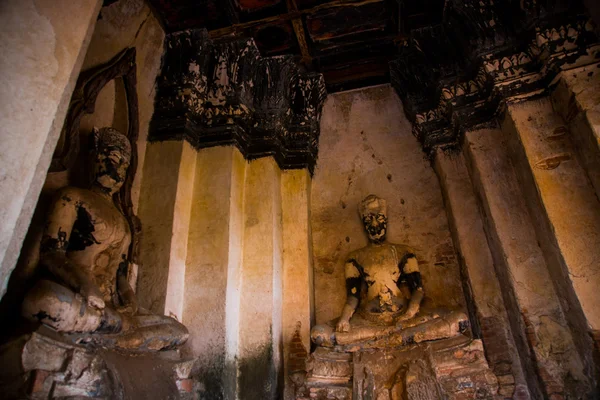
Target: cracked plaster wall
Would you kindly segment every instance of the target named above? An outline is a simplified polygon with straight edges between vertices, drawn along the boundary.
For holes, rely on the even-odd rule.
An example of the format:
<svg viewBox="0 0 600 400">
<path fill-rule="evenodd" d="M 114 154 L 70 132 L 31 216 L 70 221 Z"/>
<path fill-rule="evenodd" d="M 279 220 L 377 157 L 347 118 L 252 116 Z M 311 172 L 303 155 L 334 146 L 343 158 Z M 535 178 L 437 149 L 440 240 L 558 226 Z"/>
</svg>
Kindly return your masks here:
<svg viewBox="0 0 600 400">
<path fill-rule="evenodd" d="M 345 299 L 345 289 L 343 264 L 348 253 L 368 244 L 357 210 L 358 203 L 370 193 L 388 199 L 388 238 L 391 242 L 408 244 L 416 250 L 423 276 L 426 300 L 440 306 L 463 307 L 464 301 L 459 272 L 438 180 L 429 162 L 425 158 L 406 118 L 400 101 L 389 84 L 375 87 L 329 95 L 326 101 L 321 122 L 320 150 L 312 188 L 311 220 L 313 237 L 315 280 L 315 303 L 316 323 L 323 323 L 340 315 Z"/>
<path fill-rule="evenodd" d="M 138 167 L 132 190 L 132 199 L 135 213 L 137 213 L 146 146 L 146 141 L 149 124 L 154 109 L 155 81 L 160 69 L 164 38 L 165 34 L 156 18 L 143 0 L 120 0 L 110 5 L 102 8 L 90 46 L 83 65 L 83 69 L 88 69 L 107 62 L 117 54 L 127 47 L 136 47 L 137 81 L 137 90 L 139 110 Z M 117 128 L 126 129 L 126 122 L 127 110 L 123 107 L 114 107 L 114 122 Z M 115 104 L 119 105 L 119 93 L 117 87 Z M 100 114 L 103 110 L 97 108 L 95 112 Z"/>
</svg>

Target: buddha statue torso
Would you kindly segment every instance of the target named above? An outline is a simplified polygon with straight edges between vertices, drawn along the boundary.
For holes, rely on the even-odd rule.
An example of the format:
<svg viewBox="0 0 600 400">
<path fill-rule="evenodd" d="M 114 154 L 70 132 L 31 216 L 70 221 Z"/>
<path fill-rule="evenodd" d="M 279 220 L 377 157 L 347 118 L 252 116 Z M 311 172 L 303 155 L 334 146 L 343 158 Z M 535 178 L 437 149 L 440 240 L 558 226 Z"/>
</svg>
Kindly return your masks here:
<svg viewBox="0 0 600 400">
<path fill-rule="evenodd" d="M 88 266 L 95 284 L 100 290 L 104 301 L 109 304 L 118 304 L 116 285 L 117 272 L 120 264 L 125 261 L 123 256 L 127 253 L 131 238 L 129 225 L 127 221 L 111 200 L 89 190 L 69 187 L 61 190 L 60 197 L 62 201 L 73 201 L 77 216 L 69 240 L 67 251 L 67 257 L 78 264 Z"/>
<path fill-rule="evenodd" d="M 357 273 L 363 278 L 364 283 L 361 287 L 360 300 L 357 311 L 365 318 L 374 322 L 391 323 L 395 317 L 401 314 L 405 309 L 409 296 L 402 292 L 401 287 L 405 274 L 400 267 L 401 260 L 413 252 L 407 246 L 387 243 L 372 244 L 351 253 L 346 264 L 346 276 L 351 276 Z"/>
</svg>

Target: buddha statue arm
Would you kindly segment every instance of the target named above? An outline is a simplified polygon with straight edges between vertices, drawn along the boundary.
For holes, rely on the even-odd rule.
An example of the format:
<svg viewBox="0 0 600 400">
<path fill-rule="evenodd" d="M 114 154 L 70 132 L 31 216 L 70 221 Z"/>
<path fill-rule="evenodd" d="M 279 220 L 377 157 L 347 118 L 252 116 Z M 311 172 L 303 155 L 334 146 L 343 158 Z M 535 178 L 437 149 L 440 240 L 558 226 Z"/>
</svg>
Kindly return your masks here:
<svg viewBox="0 0 600 400">
<path fill-rule="evenodd" d="M 123 253 L 123 261 L 119 265 L 117 276 L 117 288 L 122 307 L 121 307 L 120 311 L 130 313 L 134 315 L 138 313 L 138 304 L 137 299 L 135 293 L 131 287 L 129 283 L 127 274 L 129 263 L 126 259 L 126 257 Z"/>
<path fill-rule="evenodd" d="M 422 284 L 420 270 L 419 272 L 418 262 L 413 252 L 408 252 L 402 259 L 399 264 L 399 268 L 401 272 L 401 277 L 399 281 L 399 286 L 406 286 L 410 293 L 410 299 L 406 311 L 397 319 L 402 321 L 413 318 L 419 311 L 424 295 Z"/>
<path fill-rule="evenodd" d="M 40 252 L 40 261 L 49 271 L 76 292 L 81 294 L 87 301 L 89 305 L 102 310 L 105 306 L 101 292 L 94 283 L 93 278 L 90 274 L 89 269 L 72 261 L 66 254 L 73 226 L 77 218 L 77 202 L 72 194 L 67 191 L 61 191 L 51 206 L 42 240 Z"/>
<path fill-rule="evenodd" d="M 346 302 L 342 311 L 342 313 L 336 326 L 336 331 L 341 332 L 348 332 L 350 329 L 350 320 L 359 304 L 360 300 L 360 291 L 362 280 L 361 282 L 360 265 L 353 259 L 349 259 L 345 266 L 346 287 L 347 291 Z"/>
</svg>

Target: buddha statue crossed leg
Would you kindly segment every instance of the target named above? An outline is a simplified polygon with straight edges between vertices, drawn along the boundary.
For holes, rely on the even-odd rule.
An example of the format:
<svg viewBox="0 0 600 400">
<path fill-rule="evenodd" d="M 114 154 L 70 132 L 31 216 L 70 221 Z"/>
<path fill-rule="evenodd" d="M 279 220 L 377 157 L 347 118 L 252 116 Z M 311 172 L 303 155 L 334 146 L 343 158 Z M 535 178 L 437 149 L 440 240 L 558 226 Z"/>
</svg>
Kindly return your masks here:
<svg viewBox="0 0 600 400">
<path fill-rule="evenodd" d="M 178 346 L 187 340 L 188 332 L 184 326 L 170 317 L 154 315 L 138 307 L 135 295 L 127 280 L 128 261 L 126 256 L 131 240 L 130 230 L 127 220 L 114 204 L 113 196 L 124 183 L 131 156 L 131 146 L 126 136 L 111 128 L 104 128 L 94 132 L 96 153 L 94 160 L 94 182 L 91 189 L 68 187 L 59 190 L 49 212 L 41 245 L 40 265 L 46 277 L 38 282 L 28 293 L 23 304 L 22 313 L 26 318 L 40 322 L 61 332 L 72 334 L 87 334 L 84 339 L 96 342 L 104 346 L 139 351 L 154 351 Z"/>
</svg>

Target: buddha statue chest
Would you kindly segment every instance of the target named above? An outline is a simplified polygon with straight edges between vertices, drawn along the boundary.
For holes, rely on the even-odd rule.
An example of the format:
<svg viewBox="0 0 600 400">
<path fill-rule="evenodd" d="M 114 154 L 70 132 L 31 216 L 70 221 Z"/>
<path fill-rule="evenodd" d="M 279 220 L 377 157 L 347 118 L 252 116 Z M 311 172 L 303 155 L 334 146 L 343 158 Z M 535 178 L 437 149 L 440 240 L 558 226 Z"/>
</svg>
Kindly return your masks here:
<svg viewBox="0 0 600 400">
<path fill-rule="evenodd" d="M 88 266 L 97 284 L 104 296 L 105 300 L 111 300 L 115 294 L 115 285 L 116 275 L 119 264 L 125 260 L 130 240 L 130 233 L 129 226 L 126 220 L 110 199 L 104 198 L 94 192 L 82 192 L 74 194 L 78 197 L 73 199 L 76 205 L 77 218 L 74 224 L 69 240 L 68 257 L 82 265 Z"/>
<path fill-rule="evenodd" d="M 361 301 L 358 310 L 368 314 L 373 313 L 390 313 L 395 314 L 403 310 L 406 300 L 398 285 L 402 273 L 399 267 L 399 263 L 406 251 L 395 244 L 384 243 L 382 244 L 370 245 L 355 252 L 350 255 L 350 259 L 359 271 L 365 283 L 360 293 Z"/>
</svg>

